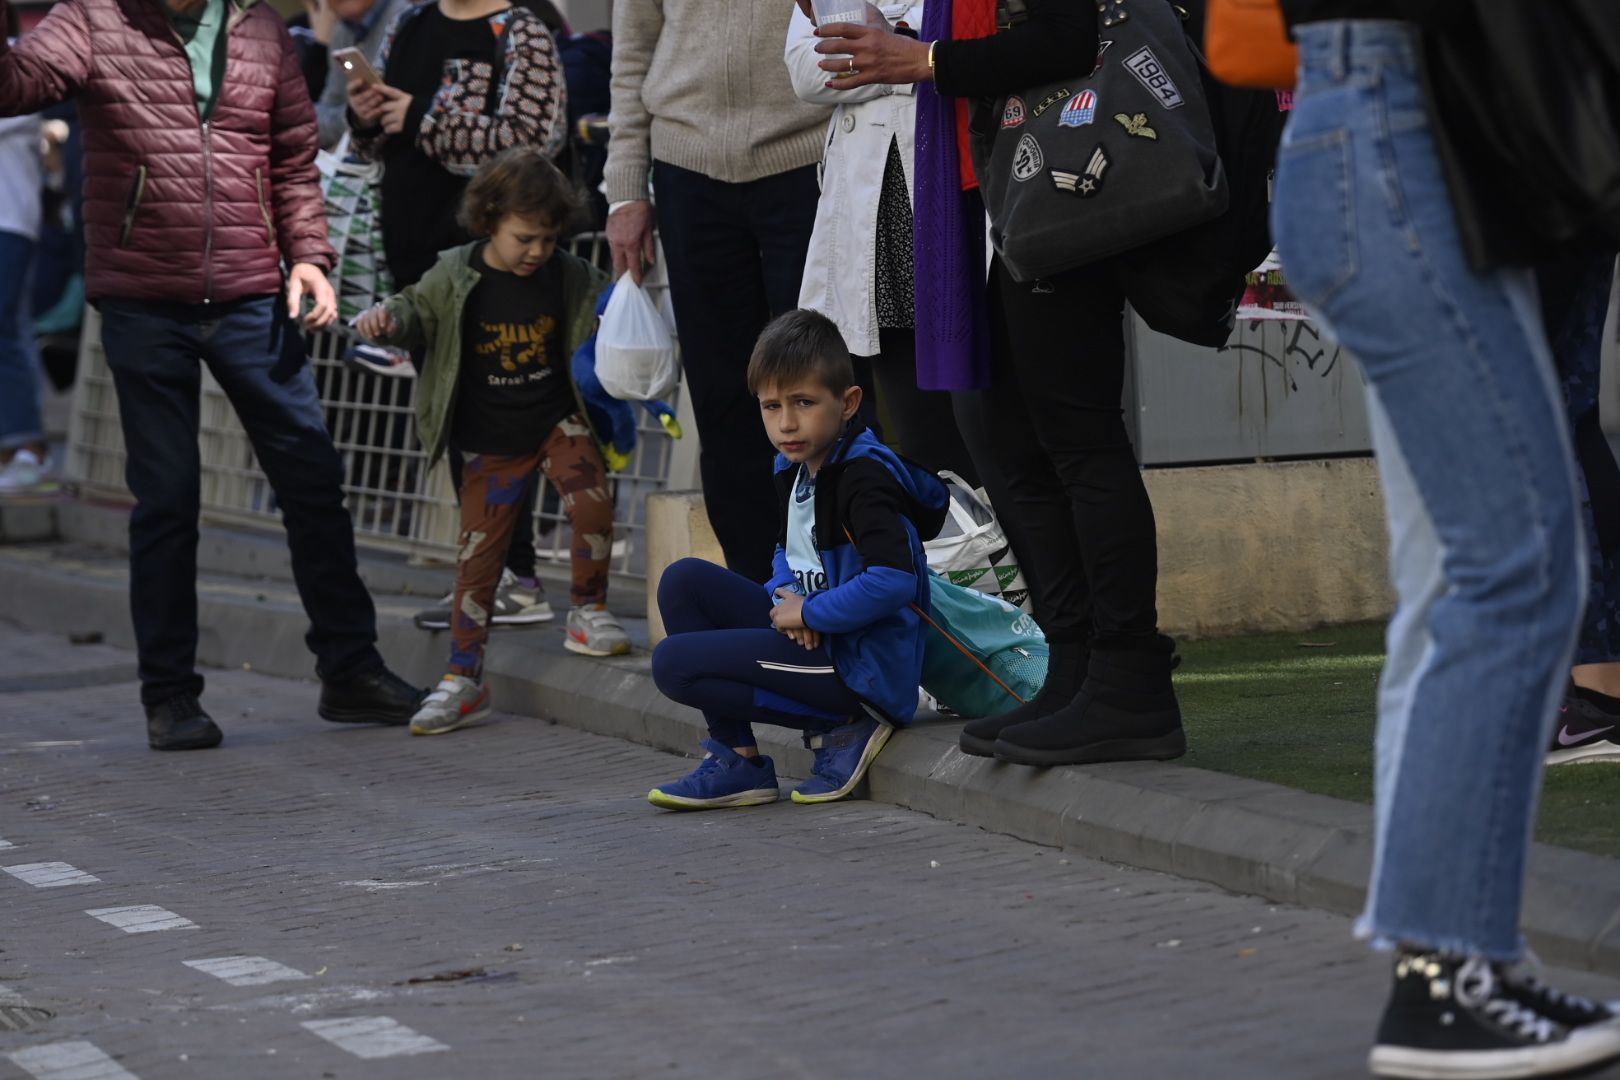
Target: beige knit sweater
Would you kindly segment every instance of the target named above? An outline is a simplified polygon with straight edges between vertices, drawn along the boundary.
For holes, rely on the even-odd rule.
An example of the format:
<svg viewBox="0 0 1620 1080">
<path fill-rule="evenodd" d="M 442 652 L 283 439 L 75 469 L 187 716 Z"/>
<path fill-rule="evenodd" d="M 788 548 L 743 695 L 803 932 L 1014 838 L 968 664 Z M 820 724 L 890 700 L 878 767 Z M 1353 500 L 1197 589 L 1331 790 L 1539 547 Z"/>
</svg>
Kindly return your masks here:
<svg viewBox="0 0 1620 1080">
<path fill-rule="evenodd" d="M 609 152 L 605 173 L 605 195 L 610 202 L 647 199 L 650 162 L 658 160 L 726 182 L 746 182 L 819 162 L 830 108 L 803 103 L 795 95 L 783 57 L 783 43 L 793 6 L 792 0 L 615 0 L 612 24 L 614 38 Z"/>
</svg>

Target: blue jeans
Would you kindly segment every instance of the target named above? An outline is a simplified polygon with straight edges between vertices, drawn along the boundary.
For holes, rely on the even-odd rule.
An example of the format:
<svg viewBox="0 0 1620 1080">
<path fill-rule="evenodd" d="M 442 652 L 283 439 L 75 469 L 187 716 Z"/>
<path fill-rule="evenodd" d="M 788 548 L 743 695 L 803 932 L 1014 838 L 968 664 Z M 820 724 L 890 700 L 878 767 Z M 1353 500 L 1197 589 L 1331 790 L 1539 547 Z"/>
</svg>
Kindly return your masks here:
<svg viewBox="0 0 1620 1080">
<path fill-rule="evenodd" d="M 35 244 L 33 240 L 20 234 L 0 231 L 0 451 L 13 449 L 44 440 L 37 362 L 32 344 L 32 325 L 27 285 Z"/>
<path fill-rule="evenodd" d="M 200 495 L 199 412 L 202 361 L 206 363 L 236 410 L 283 514 L 295 582 L 312 626 L 305 636 L 323 680 L 340 681 L 380 666 L 373 602 L 359 576 L 351 520 L 343 504 L 341 462 L 329 435 L 299 334 L 279 297 L 256 297 L 211 306 L 101 299 L 103 342 L 118 398 L 127 453 L 126 481 L 137 502 L 130 519 L 131 606 L 138 651 L 142 703 L 150 705 L 204 689 L 194 664 L 198 639 L 196 573 Z"/>
<path fill-rule="evenodd" d="M 1420 88 L 1417 35 L 1408 25 L 1392 22 L 1331 22 L 1300 26 L 1301 66 L 1295 105 L 1279 154 L 1273 227 L 1291 287 L 1360 362 L 1365 374 L 1392 541 L 1392 573 L 1398 597 L 1379 698 L 1375 865 L 1359 933 L 1377 941 L 1513 960 L 1523 951 L 1519 925 L 1525 869 L 1547 740 L 1567 675 L 1584 597 L 1585 561 L 1568 427 L 1528 273 L 1475 274 L 1464 258 Z"/>
<path fill-rule="evenodd" d="M 772 627 L 770 620 L 771 599 L 762 586 L 730 570 L 702 560 L 687 558 L 674 563 L 659 581 L 658 605 L 669 635 L 655 650 L 651 667 L 656 685 L 668 698 L 703 711 L 711 737 L 732 748 L 756 746 L 750 722 L 756 719 L 813 732 L 826 732 L 849 722 L 862 709 L 859 701 L 836 674 L 826 643 L 809 652 Z"/>
</svg>

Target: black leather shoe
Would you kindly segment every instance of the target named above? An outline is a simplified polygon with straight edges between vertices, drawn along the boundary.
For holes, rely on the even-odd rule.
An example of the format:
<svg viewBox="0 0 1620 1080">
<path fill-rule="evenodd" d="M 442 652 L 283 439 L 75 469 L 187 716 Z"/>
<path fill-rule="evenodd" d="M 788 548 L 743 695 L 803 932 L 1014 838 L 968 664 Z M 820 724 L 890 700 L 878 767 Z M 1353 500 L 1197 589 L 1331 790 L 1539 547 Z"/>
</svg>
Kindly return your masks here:
<svg viewBox="0 0 1620 1080">
<path fill-rule="evenodd" d="M 377 668 L 339 682 L 324 681 L 317 711 L 322 718 L 332 722 L 406 725 L 418 709 L 425 694 L 423 690 L 411 685 L 385 668 Z"/>
<path fill-rule="evenodd" d="M 177 751 L 213 748 L 221 744 L 223 735 L 221 730 L 201 707 L 197 697 L 188 695 L 146 707 L 149 746 L 154 750 Z"/>
</svg>

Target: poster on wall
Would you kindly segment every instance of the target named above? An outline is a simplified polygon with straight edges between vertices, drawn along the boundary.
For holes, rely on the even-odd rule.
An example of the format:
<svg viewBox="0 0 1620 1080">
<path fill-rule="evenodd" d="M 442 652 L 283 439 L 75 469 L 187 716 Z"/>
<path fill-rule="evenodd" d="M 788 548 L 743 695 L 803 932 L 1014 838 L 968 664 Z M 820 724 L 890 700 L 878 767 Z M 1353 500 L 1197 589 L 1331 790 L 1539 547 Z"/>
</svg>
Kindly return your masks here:
<svg viewBox="0 0 1620 1080">
<path fill-rule="evenodd" d="M 1237 312 L 1237 320 L 1242 321 L 1303 321 L 1309 318 L 1300 302 L 1288 291 L 1285 276 L 1275 248 L 1258 267 L 1247 275 L 1247 285 Z"/>
</svg>

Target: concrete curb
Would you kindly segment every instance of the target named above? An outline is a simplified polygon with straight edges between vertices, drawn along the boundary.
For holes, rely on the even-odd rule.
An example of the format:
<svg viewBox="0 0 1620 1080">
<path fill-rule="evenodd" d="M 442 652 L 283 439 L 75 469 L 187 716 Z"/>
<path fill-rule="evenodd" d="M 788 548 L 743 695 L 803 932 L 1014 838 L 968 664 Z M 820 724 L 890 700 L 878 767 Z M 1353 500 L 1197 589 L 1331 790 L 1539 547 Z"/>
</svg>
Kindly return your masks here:
<svg viewBox="0 0 1620 1080">
<path fill-rule="evenodd" d="M 927 719 L 897 735 L 870 772 L 870 797 L 961 823 L 1274 900 L 1350 914 L 1362 905 L 1372 851 L 1370 808 L 1247 779 L 1169 764 L 1137 763 L 1035 770 L 964 756 L 955 747 L 957 724 Z M 658 695 L 645 652 L 614 662 L 584 658 L 563 650 L 559 633 L 504 634 L 490 654 L 488 674 L 498 708 L 679 753 L 692 753 L 703 733 L 701 716 Z M 1620 863 L 1588 854 L 1537 845 L 1532 854 L 1524 923 L 1532 945 L 1545 961 L 1620 975 Z M 122 563 L 71 558 L 54 547 L 0 547 L 0 591 L 7 616 L 33 629 L 66 634 L 98 629 L 109 644 L 133 648 Z M 302 639 L 307 621 L 289 590 L 235 580 L 206 580 L 200 589 L 202 663 L 307 678 L 313 665 Z M 407 615 L 416 602 L 379 596 L 381 649 L 398 670 L 425 682 L 441 668 L 444 640 L 411 627 Z M 805 776 L 810 758 L 795 738 L 762 726 L 762 745 L 786 776 Z"/>
</svg>

